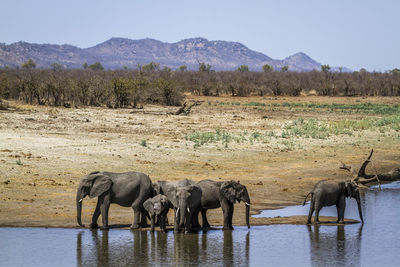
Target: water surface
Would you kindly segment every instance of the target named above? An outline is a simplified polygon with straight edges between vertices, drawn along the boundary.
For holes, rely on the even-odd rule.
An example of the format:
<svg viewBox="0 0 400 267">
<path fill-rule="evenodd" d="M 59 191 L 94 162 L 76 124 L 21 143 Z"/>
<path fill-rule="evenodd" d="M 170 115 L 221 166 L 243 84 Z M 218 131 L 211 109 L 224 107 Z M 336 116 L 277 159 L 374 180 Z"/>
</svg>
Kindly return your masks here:
<svg viewBox="0 0 400 267">
<path fill-rule="evenodd" d="M 400 238 L 400 183 L 384 185 L 381 191 L 376 188 L 367 191 L 362 199 L 365 224 L 351 224 L 335 226 L 319 225 L 280 225 L 244 227 L 235 227 L 235 231 L 223 231 L 219 230 L 201 231 L 197 234 L 151 233 L 147 231 L 134 231 L 118 229 L 112 229 L 108 231 L 82 229 L 0 228 L 0 266 L 399 266 Z M 347 200 L 346 218 L 358 219 L 357 207 L 355 201 Z M 307 215 L 308 205 L 297 211 L 292 209 L 290 215 Z M 336 216 L 336 210 L 324 208 L 325 215 Z M 286 216 L 276 209 L 273 216 Z"/>
</svg>

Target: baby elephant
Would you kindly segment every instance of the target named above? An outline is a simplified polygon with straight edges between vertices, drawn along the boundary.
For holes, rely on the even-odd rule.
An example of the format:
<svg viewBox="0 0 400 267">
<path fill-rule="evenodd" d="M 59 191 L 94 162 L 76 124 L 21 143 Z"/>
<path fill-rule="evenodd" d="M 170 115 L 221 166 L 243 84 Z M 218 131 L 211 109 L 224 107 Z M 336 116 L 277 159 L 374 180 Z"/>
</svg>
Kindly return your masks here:
<svg viewBox="0 0 400 267">
<path fill-rule="evenodd" d="M 155 225 L 155 221 L 156 217 L 160 225 L 160 228 L 162 232 L 166 232 L 166 226 L 167 214 L 169 210 L 169 208 L 173 208 L 171 203 L 165 195 L 158 194 L 155 197 L 147 199 L 143 204 L 143 206 L 147 211 L 149 214 L 151 218 L 151 231 L 154 232 Z"/>
<path fill-rule="evenodd" d="M 321 181 L 316 184 L 311 192 L 306 195 L 303 205 L 305 205 L 307 197 L 311 194 L 311 200 L 309 213 L 307 223 L 310 224 L 312 215 L 315 209 L 315 222 L 319 224 L 319 213 L 322 207 L 336 205 L 337 209 L 337 223 L 344 223 L 345 202 L 345 198 L 348 197 L 355 198 L 357 202 L 358 206 L 359 214 L 362 223 L 364 223 L 362 213 L 360 199 L 360 195 L 358 187 L 354 182 L 344 182 L 334 183 L 326 181 Z"/>
</svg>

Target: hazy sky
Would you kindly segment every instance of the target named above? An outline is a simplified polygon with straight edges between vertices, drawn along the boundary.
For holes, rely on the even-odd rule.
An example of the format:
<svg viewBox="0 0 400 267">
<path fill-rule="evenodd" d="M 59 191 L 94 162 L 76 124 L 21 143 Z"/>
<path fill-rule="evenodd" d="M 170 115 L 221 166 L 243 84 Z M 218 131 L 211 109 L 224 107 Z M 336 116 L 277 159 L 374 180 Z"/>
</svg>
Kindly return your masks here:
<svg viewBox="0 0 400 267">
<path fill-rule="evenodd" d="M 263 53 L 275 59 L 281 59 L 298 52 L 304 52 L 320 63 L 335 66 L 344 66 L 356 70 L 364 68 L 370 71 L 385 71 L 400 66 L 400 1 L 396 0 L 290 0 L 286 1 L 226 0 L 201 0 L 195 1 L 185 0 L 109 0 L 0 0 L 1 7 L 0 26 L 0 42 L 8 44 L 21 41 L 37 43 L 70 44 L 83 48 L 92 46 L 114 37 L 123 37 L 133 39 L 152 38 L 166 42 L 174 42 L 193 37 L 202 37 L 212 40 L 239 41 L 249 48 Z"/>
</svg>

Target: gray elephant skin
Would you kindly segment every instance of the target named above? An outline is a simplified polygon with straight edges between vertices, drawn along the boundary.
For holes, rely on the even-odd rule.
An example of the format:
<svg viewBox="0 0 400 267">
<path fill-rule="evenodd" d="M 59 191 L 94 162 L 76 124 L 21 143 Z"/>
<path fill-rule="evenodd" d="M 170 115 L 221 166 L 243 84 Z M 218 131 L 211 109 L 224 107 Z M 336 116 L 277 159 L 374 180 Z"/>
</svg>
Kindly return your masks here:
<svg viewBox="0 0 400 267">
<path fill-rule="evenodd" d="M 159 223 L 161 232 L 166 232 L 167 214 L 169 210 L 169 209 L 173 207 L 171 203 L 165 195 L 163 195 L 159 194 L 154 197 L 146 200 L 143 204 L 144 208 L 146 209 L 150 216 L 151 220 L 151 231 L 154 232 L 156 218 Z"/>
<path fill-rule="evenodd" d="M 310 224 L 313 212 L 315 211 L 315 217 L 314 222 L 319 224 L 319 213 L 322 207 L 336 205 L 337 211 L 337 223 L 344 223 L 344 216 L 346 201 L 345 199 L 348 197 L 356 199 L 358 206 L 359 215 L 362 223 L 364 223 L 362 213 L 361 205 L 359 188 L 355 183 L 350 181 L 344 182 L 335 183 L 327 181 L 321 181 L 316 184 L 311 192 L 309 192 L 305 198 L 303 205 L 305 205 L 308 196 L 311 195 L 311 200 L 307 223 Z"/>
<path fill-rule="evenodd" d="M 165 181 L 161 180 L 154 183 L 153 184 L 154 191 L 154 195 L 161 194 L 167 196 L 168 200 L 170 200 L 172 204 L 172 208 L 174 209 L 174 224 L 180 225 L 180 216 L 175 215 L 179 213 L 177 203 L 176 201 L 172 201 L 176 198 L 176 191 L 175 191 L 177 187 L 187 186 L 190 185 L 194 185 L 195 183 L 194 181 L 187 179 L 182 179 L 184 180 L 176 181 Z M 175 190 L 172 190 L 172 188 L 175 188 Z M 175 227 L 174 230 L 176 230 Z"/>
<path fill-rule="evenodd" d="M 249 220 L 250 210 L 250 198 L 246 186 L 242 185 L 239 181 L 231 181 L 219 182 L 211 180 L 204 180 L 197 183 L 197 184 L 202 190 L 201 206 L 200 210 L 202 215 L 202 219 L 203 227 L 210 227 L 207 218 L 206 213 L 208 209 L 215 209 L 221 207 L 223 212 L 224 219 L 224 223 L 223 230 L 233 230 L 232 220 L 234 209 L 234 205 L 238 200 L 239 204 L 242 200 L 246 206 L 246 225 L 250 228 Z"/>
<path fill-rule="evenodd" d="M 192 223 L 200 208 L 201 202 L 202 191 L 200 187 L 196 185 L 189 185 L 185 186 L 173 187 L 168 188 L 167 195 L 169 196 L 168 198 L 176 209 L 174 220 L 174 232 L 177 232 L 184 227 L 185 233 L 189 233 L 193 230 Z"/>
<path fill-rule="evenodd" d="M 108 229 L 108 213 L 111 202 L 124 207 L 132 207 L 134 214 L 134 219 L 131 228 L 134 229 L 147 226 L 146 212 L 143 207 L 144 201 L 153 196 L 153 189 L 151 180 L 146 174 L 138 172 L 115 173 L 111 172 L 92 172 L 83 178 L 78 186 L 76 198 L 77 212 L 77 221 L 80 226 L 84 227 L 81 221 L 82 201 L 84 197 L 88 196 L 91 198 L 98 197 L 97 205 L 93 214 L 92 219 L 91 228 L 98 228 L 97 221 L 99 216 L 102 215 L 102 225 L 101 229 Z"/>
</svg>

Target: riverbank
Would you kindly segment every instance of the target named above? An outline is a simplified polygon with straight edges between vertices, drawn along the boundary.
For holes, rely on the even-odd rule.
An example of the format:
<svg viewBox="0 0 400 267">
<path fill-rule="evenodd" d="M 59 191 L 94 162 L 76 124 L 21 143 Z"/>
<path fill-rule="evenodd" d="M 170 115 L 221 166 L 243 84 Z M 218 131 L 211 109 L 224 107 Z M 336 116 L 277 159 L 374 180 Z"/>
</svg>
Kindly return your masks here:
<svg viewBox="0 0 400 267">
<path fill-rule="evenodd" d="M 204 179 L 227 180 L 238 180 L 247 186 L 252 202 L 251 214 L 256 214 L 260 210 L 300 204 L 316 182 L 322 179 L 339 180 L 349 179 L 348 174 L 339 168 L 343 162 L 357 169 L 367 157 L 371 148 L 375 151 L 372 159 L 374 164 L 366 172 L 384 172 L 400 165 L 400 147 L 396 105 L 400 98 L 316 97 L 283 97 L 279 98 L 261 97 L 201 97 L 187 96 L 187 102 L 200 101 L 201 105 L 193 107 L 189 115 L 185 116 L 170 115 L 179 108 L 145 105 L 143 109 L 116 109 L 85 107 L 74 109 L 22 105 L 14 102 L 9 102 L 10 110 L 0 111 L 0 226 L 76 227 L 75 192 L 81 178 L 93 170 L 103 170 L 121 172 L 133 170 L 148 173 L 152 180 L 177 180 L 188 178 L 197 181 Z M 109 224 L 130 224 L 132 220 L 132 209 L 111 205 Z M 282 223 L 304 224 L 307 217 L 299 216 L 280 218 L 250 218 L 251 225 Z M 89 224 L 97 200 L 85 198 L 83 204 L 83 223 Z M 235 204 L 233 225 L 245 225 L 244 204 Z M 218 209 L 208 211 L 210 224 L 222 225 L 222 211 Z"/>
</svg>

